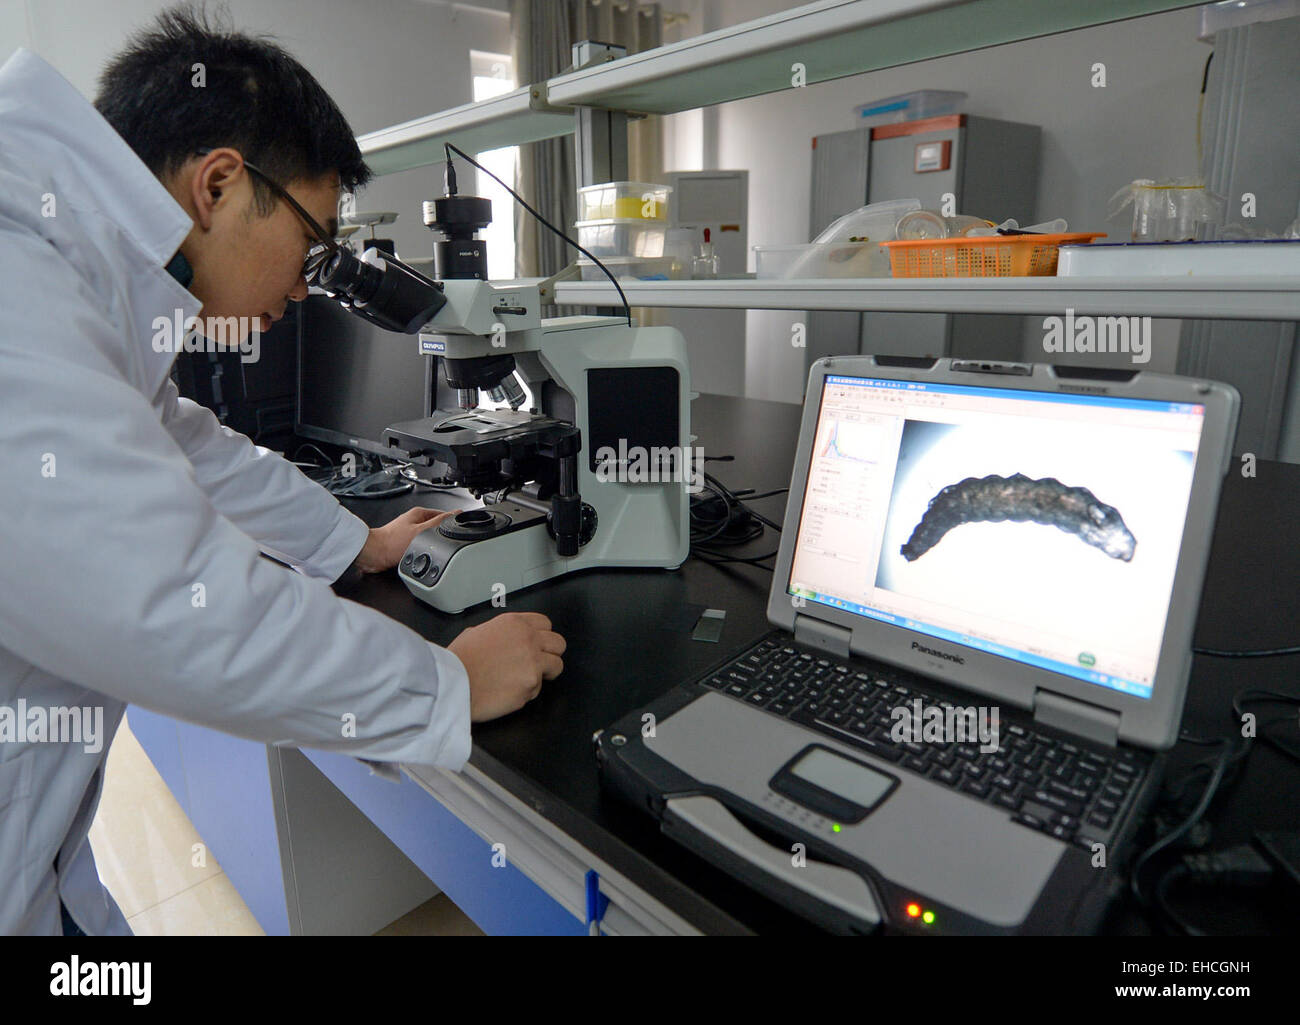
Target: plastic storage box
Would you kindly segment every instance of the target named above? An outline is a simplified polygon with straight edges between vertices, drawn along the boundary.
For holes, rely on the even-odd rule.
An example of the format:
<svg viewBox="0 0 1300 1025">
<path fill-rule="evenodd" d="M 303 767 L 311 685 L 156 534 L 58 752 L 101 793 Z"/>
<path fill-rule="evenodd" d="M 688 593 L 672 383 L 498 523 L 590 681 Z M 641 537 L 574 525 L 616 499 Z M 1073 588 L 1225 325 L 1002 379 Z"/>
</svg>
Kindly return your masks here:
<svg viewBox="0 0 1300 1025">
<path fill-rule="evenodd" d="M 583 187 L 578 190 L 578 221 L 588 221 L 608 219 L 633 219 L 666 222 L 668 218 L 668 202 L 673 187 L 653 183 L 631 182 L 612 182 Z"/>
<path fill-rule="evenodd" d="M 955 113 L 968 94 L 960 91 L 930 90 L 919 90 L 874 101 L 856 108 L 858 126 L 863 127 L 872 127 Z"/>
<path fill-rule="evenodd" d="M 754 247 L 756 275 L 757 279 L 807 279 L 853 277 L 890 277 L 890 262 L 888 254 L 879 243 L 871 242 L 862 243 L 836 242 Z"/>
<path fill-rule="evenodd" d="M 580 221 L 575 224 L 578 232 L 578 243 L 598 258 L 628 256 L 653 258 L 665 256 L 665 242 L 668 230 L 665 222 L 623 218 L 608 218 L 594 221 Z"/>
</svg>

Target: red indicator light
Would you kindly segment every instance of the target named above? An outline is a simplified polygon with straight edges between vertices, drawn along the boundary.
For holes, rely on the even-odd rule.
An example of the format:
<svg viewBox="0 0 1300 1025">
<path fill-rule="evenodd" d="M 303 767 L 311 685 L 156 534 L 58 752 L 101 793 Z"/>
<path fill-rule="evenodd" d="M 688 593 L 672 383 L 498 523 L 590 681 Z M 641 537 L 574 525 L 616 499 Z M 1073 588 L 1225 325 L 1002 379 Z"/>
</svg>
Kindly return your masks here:
<svg viewBox="0 0 1300 1025">
<path fill-rule="evenodd" d="M 915 903 L 909 903 L 906 908 L 906 912 L 908 916 L 914 918 L 919 917 L 921 913 L 921 909 L 919 905 Z"/>
</svg>

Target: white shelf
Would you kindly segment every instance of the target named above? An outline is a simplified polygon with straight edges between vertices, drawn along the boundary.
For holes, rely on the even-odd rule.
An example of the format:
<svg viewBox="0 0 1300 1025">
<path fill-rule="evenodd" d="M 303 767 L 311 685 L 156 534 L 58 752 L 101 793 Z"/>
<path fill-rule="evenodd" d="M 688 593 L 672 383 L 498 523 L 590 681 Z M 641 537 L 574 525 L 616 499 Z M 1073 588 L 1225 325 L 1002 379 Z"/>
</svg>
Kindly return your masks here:
<svg viewBox="0 0 1300 1025">
<path fill-rule="evenodd" d="M 797 62 L 805 67 L 807 84 L 985 47 L 1199 4 L 1194 0 L 823 0 L 815 3 L 557 77 L 499 96 L 375 131 L 357 138 L 364 157 L 377 175 L 438 163 L 444 158 L 443 142 L 451 142 L 469 153 L 573 134 L 575 105 L 643 113 L 672 113 L 791 88 L 791 65 Z"/>
<path fill-rule="evenodd" d="M 546 97 L 551 104 L 667 114 L 792 88 L 792 64 L 804 66 L 807 85 L 870 71 L 1199 4 L 1194 0 L 877 0 L 824 0 L 593 67 L 557 76 L 546 83 Z"/>
<path fill-rule="evenodd" d="M 573 110 L 556 110 L 545 102 L 542 87 L 531 85 L 502 95 L 389 127 L 358 137 L 361 152 L 374 173 L 380 175 L 436 163 L 445 159 L 444 142 L 450 142 L 466 152 L 473 154 L 501 147 L 572 134 L 575 130 Z"/>
<path fill-rule="evenodd" d="M 1293 276 L 1240 278 L 1198 277 L 1113 279 L 1044 277 L 947 279 L 900 279 L 884 278 L 803 280 L 619 281 L 630 306 L 652 307 L 979 313 L 1062 315 L 1068 308 L 1079 314 L 1224 319 L 1300 320 L 1300 280 Z M 564 281 L 556 285 L 556 304 L 621 306 L 614 286 L 608 281 Z"/>
</svg>

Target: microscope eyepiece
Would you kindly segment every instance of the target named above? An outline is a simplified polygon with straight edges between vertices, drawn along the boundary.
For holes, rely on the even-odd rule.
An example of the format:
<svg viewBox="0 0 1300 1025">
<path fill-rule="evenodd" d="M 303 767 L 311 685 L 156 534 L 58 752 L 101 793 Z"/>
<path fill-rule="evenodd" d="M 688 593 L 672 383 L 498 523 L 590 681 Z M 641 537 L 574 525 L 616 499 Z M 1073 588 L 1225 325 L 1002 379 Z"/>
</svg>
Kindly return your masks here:
<svg viewBox="0 0 1300 1025">
<path fill-rule="evenodd" d="M 327 291 L 344 293 L 349 299 L 366 303 L 378 290 L 382 273 L 377 267 L 363 262 L 347 249 L 339 248 L 324 262 L 317 274 L 316 284 Z"/>
<path fill-rule="evenodd" d="M 370 250 L 367 260 L 360 259 L 347 248 L 339 247 L 309 276 L 309 284 L 319 287 L 361 316 L 389 330 L 410 334 L 415 333 L 448 302 L 441 285 L 418 274 L 392 255 Z"/>
</svg>

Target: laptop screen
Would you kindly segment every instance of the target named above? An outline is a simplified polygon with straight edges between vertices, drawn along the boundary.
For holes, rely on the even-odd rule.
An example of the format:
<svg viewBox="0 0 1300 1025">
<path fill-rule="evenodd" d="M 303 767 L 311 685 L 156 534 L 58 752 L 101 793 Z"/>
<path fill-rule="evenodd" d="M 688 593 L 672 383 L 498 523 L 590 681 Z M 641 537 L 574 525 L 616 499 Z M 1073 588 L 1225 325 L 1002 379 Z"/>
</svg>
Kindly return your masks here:
<svg viewBox="0 0 1300 1025">
<path fill-rule="evenodd" d="M 825 381 L 786 593 L 1144 698 L 1151 698 L 1206 410 L 1195 404 L 827 375 Z"/>
</svg>

